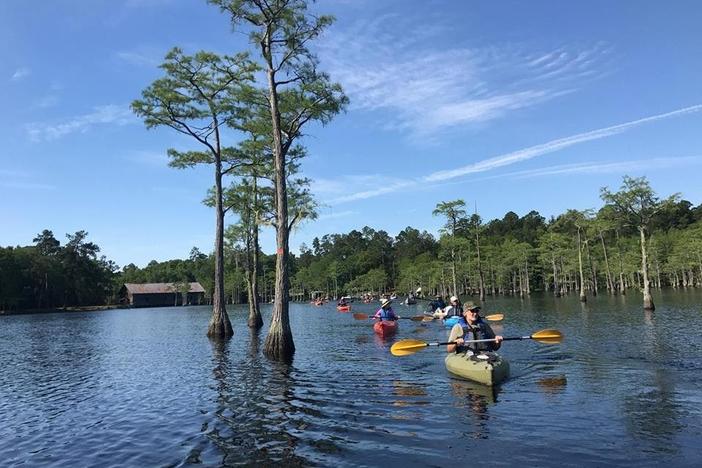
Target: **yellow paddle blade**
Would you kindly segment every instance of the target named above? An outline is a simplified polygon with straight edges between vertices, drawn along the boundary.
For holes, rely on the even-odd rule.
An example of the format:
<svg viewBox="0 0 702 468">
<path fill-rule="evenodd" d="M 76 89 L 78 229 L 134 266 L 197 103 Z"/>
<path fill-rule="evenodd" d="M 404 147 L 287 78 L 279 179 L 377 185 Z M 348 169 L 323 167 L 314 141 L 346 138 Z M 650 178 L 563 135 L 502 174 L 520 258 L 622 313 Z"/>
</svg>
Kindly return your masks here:
<svg viewBox="0 0 702 468">
<path fill-rule="evenodd" d="M 434 320 L 434 317 L 429 316 L 425 316 L 422 318 L 422 322 L 430 322 Z"/>
<path fill-rule="evenodd" d="M 536 332 L 530 336 L 531 338 L 540 342 L 548 344 L 556 344 L 562 342 L 564 336 L 559 330 L 553 329 L 546 329 Z"/>
<path fill-rule="evenodd" d="M 488 321 L 500 321 L 504 319 L 504 314 L 499 313 L 497 314 L 492 314 L 485 317 Z"/>
<path fill-rule="evenodd" d="M 427 343 L 423 341 L 417 340 L 408 339 L 406 340 L 402 340 L 395 343 L 391 346 L 391 353 L 395 356 L 404 356 L 412 354 L 426 347 Z"/>
</svg>

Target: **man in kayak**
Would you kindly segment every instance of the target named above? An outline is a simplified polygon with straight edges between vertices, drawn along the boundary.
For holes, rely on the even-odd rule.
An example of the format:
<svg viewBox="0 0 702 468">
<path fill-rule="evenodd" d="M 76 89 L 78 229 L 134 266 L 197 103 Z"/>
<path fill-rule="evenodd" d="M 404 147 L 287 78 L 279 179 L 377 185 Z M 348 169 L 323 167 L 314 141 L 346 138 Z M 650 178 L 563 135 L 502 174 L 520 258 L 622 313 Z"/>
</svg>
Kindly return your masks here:
<svg viewBox="0 0 702 468">
<path fill-rule="evenodd" d="M 442 310 L 438 310 L 434 313 L 434 317 L 444 319 L 455 316 L 461 317 L 462 313 L 462 307 L 459 298 L 456 296 L 451 296 L 449 305 Z"/>
<path fill-rule="evenodd" d="M 438 309 L 439 309 L 443 310 L 446 305 L 442 298 L 441 294 L 437 294 L 434 300 L 429 303 L 430 311 L 432 313 L 433 313 Z"/>
<path fill-rule="evenodd" d="M 375 313 L 374 318 L 381 320 L 389 320 L 396 321 L 399 317 L 395 313 L 391 307 L 392 300 L 388 299 L 383 299 L 381 302 L 381 308 Z"/>
<path fill-rule="evenodd" d="M 454 352 L 459 353 L 467 351 L 477 352 L 482 351 L 496 351 L 500 348 L 503 337 L 495 334 L 489 325 L 480 316 L 480 307 L 471 302 L 467 302 L 463 308 L 463 319 L 458 322 L 451 330 L 448 341 L 457 343 L 447 346 L 447 352 L 451 353 Z M 464 341 L 477 340 L 483 339 L 494 339 L 495 341 L 476 343 L 470 343 L 464 344 Z"/>
</svg>

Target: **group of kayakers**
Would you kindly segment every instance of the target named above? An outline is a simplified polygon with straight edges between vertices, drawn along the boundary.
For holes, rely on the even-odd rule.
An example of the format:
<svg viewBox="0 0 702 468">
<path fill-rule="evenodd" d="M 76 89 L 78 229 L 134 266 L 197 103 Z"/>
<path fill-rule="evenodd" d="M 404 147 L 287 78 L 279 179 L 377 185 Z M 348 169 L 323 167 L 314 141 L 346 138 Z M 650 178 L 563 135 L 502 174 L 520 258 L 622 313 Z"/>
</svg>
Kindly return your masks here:
<svg viewBox="0 0 702 468">
<path fill-rule="evenodd" d="M 496 351 L 500 348 L 503 337 L 495 334 L 490 326 L 480 315 L 481 307 L 470 301 L 461 306 L 459 298 L 451 295 L 448 306 L 442 307 L 443 299 L 438 294 L 431 305 L 436 307 L 433 317 L 444 319 L 451 317 L 459 317 L 458 321 L 451 329 L 448 341 L 457 343 L 446 346 L 448 353 L 459 353 L 469 351 Z M 381 306 L 373 317 L 380 321 L 395 321 L 400 318 L 391 307 L 392 301 L 389 297 L 381 300 Z M 486 340 L 488 339 L 495 340 L 484 342 L 470 342 L 476 340 Z"/>
</svg>

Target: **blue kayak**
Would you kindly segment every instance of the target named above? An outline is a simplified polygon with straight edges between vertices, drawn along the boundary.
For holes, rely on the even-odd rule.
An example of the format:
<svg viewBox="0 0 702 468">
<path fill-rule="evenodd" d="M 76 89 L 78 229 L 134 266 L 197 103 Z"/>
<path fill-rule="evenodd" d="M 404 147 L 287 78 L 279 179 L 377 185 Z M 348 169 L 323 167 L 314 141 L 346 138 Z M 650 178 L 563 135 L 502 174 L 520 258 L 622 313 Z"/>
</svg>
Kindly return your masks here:
<svg viewBox="0 0 702 468">
<path fill-rule="evenodd" d="M 446 328 L 451 328 L 458 323 L 461 317 L 457 316 L 452 316 L 445 319 L 444 320 L 444 324 Z"/>
</svg>

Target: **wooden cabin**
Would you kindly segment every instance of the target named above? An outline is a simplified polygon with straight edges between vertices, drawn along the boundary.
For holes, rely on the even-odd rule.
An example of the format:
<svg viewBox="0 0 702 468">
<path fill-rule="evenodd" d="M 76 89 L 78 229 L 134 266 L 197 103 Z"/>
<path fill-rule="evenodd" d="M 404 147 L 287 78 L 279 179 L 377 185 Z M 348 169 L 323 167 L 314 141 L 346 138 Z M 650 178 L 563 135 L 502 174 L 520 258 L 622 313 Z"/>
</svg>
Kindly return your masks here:
<svg viewBox="0 0 702 468">
<path fill-rule="evenodd" d="M 189 289 L 186 295 L 184 293 L 184 287 L 179 288 L 178 283 L 146 283 L 142 284 L 132 283 L 125 283 L 120 291 L 120 295 L 123 299 L 123 302 L 133 307 L 154 307 L 188 305 L 199 305 L 204 303 L 205 290 L 199 282 L 188 282 Z"/>
</svg>

